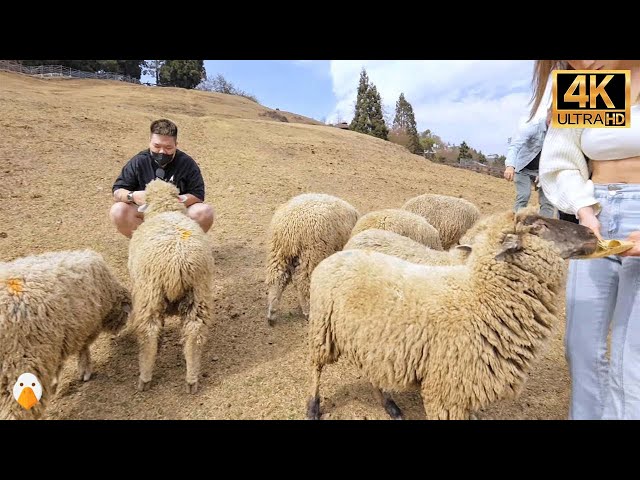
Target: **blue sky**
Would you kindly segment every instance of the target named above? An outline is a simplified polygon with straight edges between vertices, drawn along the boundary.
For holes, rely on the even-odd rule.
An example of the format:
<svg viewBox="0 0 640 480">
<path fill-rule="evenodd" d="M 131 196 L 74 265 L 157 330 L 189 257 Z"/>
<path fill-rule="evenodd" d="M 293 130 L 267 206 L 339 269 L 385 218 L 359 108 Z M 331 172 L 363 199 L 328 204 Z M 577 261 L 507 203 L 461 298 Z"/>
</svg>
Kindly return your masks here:
<svg viewBox="0 0 640 480">
<path fill-rule="evenodd" d="M 395 112 L 395 103 L 402 91 L 413 108 L 419 132 L 429 129 L 446 141 L 457 144 L 463 141 L 486 154 L 506 154 L 508 140 L 527 119 L 533 60 L 376 60 L 372 61 L 324 60 L 205 60 L 206 73 L 211 79 L 220 73 L 237 88 L 257 97 L 262 105 L 304 115 L 328 123 L 351 120 L 355 103 L 360 72 L 363 67 L 367 70 L 368 78 L 379 90 L 387 116 L 392 120 Z"/>
<path fill-rule="evenodd" d="M 213 79 L 218 73 L 222 75 L 237 88 L 255 96 L 262 105 L 304 115 L 321 121 L 328 117 L 335 102 L 335 98 L 332 91 L 332 80 L 330 74 L 330 61 L 321 61 L 305 62 L 286 60 L 205 60 L 205 67 L 208 77 Z"/>
</svg>

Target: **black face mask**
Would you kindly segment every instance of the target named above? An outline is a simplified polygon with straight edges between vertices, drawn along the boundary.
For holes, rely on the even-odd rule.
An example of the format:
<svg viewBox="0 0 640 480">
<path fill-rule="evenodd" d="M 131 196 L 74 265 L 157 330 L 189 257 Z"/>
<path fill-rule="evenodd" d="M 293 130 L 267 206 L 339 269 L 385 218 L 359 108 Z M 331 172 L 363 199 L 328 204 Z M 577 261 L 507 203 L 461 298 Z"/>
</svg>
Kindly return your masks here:
<svg viewBox="0 0 640 480">
<path fill-rule="evenodd" d="M 151 156 L 156 163 L 161 167 L 164 168 L 173 160 L 174 156 L 175 155 L 164 154 L 162 153 L 150 152 Z"/>
</svg>

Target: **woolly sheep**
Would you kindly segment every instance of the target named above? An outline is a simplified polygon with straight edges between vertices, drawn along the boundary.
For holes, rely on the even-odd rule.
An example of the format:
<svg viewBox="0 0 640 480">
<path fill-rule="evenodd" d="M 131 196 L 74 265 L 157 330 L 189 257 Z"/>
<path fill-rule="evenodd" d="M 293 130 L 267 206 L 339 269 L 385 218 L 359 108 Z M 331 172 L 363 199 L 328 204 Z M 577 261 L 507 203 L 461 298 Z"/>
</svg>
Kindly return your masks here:
<svg viewBox="0 0 640 480">
<path fill-rule="evenodd" d="M 128 291 L 113 274 L 100 254 L 88 249 L 84 250 L 51 252 L 19 258 L 9 262 L 0 262 L 0 419 L 37 419 L 42 417 L 50 400 L 55 394 L 60 373 L 67 358 L 78 353 L 78 379 L 88 381 L 92 373 L 90 346 L 103 330 L 117 334 L 125 324 L 131 307 L 131 298 Z M 42 388 L 42 396 L 34 406 L 27 410 L 20 406 L 13 397 L 13 387 L 23 373 L 34 374 Z"/>
<path fill-rule="evenodd" d="M 311 305 L 308 334 L 312 371 L 311 393 L 307 413 L 309 418 L 320 418 L 319 384 L 322 368 L 344 355 L 356 365 L 375 388 L 375 392 L 392 418 L 401 418 L 401 412 L 389 393 L 419 386 L 427 419 L 468 419 L 470 414 L 499 399 L 518 394 L 534 362 L 546 345 L 555 324 L 566 274 L 566 259 L 589 253 L 596 248 L 597 238 L 588 228 L 568 222 L 541 217 L 531 209 L 516 214 L 510 211 L 493 215 L 491 224 L 477 237 L 466 264 L 453 266 L 423 266 L 377 252 L 350 250 L 336 253 L 316 266 L 311 282 Z"/>
<path fill-rule="evenodd" d="M 370 229 L 378 229 L 391 231 L 425 245 L 430 248 L 438 250 L 442 250 L 442 245 L 440 239 L 439 232 L 427 221 L 419 215 L 400 209 L 383 209 L 370 212 L 361 217 L 353 228 L 351 235 L 352 237 L 363 231 Z"/>
<path fill-rule="evenodd" d="M 423 194 L 408 200 L 401 208 L 405 210 L 419 215 L 426 219 L 439 233 L 440 238 L 443 249 L 447 250 L 458 242 L 460 238 L 481 216 L 478 208 L 472 203 L 464 199 L 445 195 L 433 194 Z"/>
<path fill-rule="evenodd" d="M 186 215 L 186 206 L 178 200 L 178 189 L 170 183 L 157 179 L 147 184 L 145 191 L 145 204 L 138 209 L 144 213 L 144 221 L 134 232 L 130 241 L 128 267 L 132 283 L 133 308 L 130 330 L 136 333 L 140 347 L 139 362 L 140 372 L 138 390 L 143 391 L 149 388 L 155 363 L 158 346 L 158 338 L 166 316 L 176 313 L 182 318 L 182 340 L 186 365 L 186 392 L 197 393 L 202 351 L 207 339 L 208 328 L 212 319 L 214 261 L 211 240 L 194 220 Z"/>
<path fill-rule="evenodd" d="M 464 263 L 469 255 L 471 248 L 465 245 L 457 246 L 448 251 L 436 250 L 428 247 L 409 238 L 390 231 L 375 229 L 369 229 L 359 233 L 351 238 L 342 250 L 358 249 L 375 251 L 398 257 L 413 263 L 428 265 L 456 265 Z"/>
<path fill-rule="evenodd" d="M 333 253 L 340 250 L 349 239 L 351 232 L 359 217 L 359 212 L 347 202 L 337 197 L 319 193 L 304 193 L 296 196 L 278 206 L 270 222 L 268 235 L 269 243 L 266 264 L 266 283 L 268 290 L 268 299 L 267 318 L 269 325 L 273 325 L 273 317 L 284 290 L 291 281 L 296 288 L 299 304 L 306 318 L 309 312 L 309 283 L 312 271 L 319 262 Z"/>
<path fill-rule="evenodd" d="M 479 237 L 491 224 L 493 216 L 492 213 L 488 215 L 483 215 L 460 237 L 459 242 L 460 244 L 471 245 L 474 243 L 475 239 Z"/>
</svg>

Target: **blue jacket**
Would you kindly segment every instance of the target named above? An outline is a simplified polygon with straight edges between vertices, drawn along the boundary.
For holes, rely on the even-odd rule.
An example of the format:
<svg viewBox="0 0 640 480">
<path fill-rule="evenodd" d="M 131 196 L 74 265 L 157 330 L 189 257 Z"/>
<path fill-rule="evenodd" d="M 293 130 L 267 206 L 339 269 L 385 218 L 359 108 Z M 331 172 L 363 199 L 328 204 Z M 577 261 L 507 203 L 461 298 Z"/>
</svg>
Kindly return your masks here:
<svg viewBox="0 0 640 480">
<path fill-rule="evenodd" d="M 546 134 L 547 130 L 546 115 L 537 121 L 531 122 L 526 124 L 511 141 L 507 153 L 505 163 L 505 167 L 511 166 L 515 168 L 515 172 L 519 172 L 525 167 L 541 152 Z"/>
</svg>

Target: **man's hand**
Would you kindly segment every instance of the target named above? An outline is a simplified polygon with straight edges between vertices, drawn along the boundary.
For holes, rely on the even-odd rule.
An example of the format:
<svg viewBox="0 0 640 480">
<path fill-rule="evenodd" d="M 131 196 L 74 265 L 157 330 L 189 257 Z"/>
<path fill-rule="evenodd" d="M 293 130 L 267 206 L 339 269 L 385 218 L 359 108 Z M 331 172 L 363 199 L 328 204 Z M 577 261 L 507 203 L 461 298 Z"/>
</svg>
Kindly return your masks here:
<svg viewBox="0 0 640 480">
<path fill-rule="evenodd" d="M 505 179 L 509 181 L 513 181 L 514 176 L 515 168 L 511 166 L 507 166 L 505 169 L 504 173 L 503 175 Z"/>
<path fill-rule="evenodd" d="M 640 257 L 640 230 L 637 231 L 634 231 L 630 233 L 626 240 L 635 243 L 635 246 L 628 250 L 618 255 L 623 256 L 627 256 Z"/>
<path fill-rule="evenodd" d="M 186 194 L 179 195 L 179 200 L 187 207 L 189 207 L 194 204 L 202 202 L 202 200 L 195 196 L 191 194 L 188 193 Z"/>
<path fill-rule="evenodd" d="M 600 233 L 600 223 L 594 212 L 593 207 L 587 206 L 588 207 L 583 207 L 578 210 L 577 214 L 580 224 L 585 226 L 591 229 L 597 237 L 598 239 L 602 240 L 602 237 Z"/>
<path fill-rule="evenodd" d="M 135 191 L 133 194 L 133 200 L 136 205 L 140 206 L 144 204 L 146 199 L 145 196 L 145 191 Z"/>
</svg>

